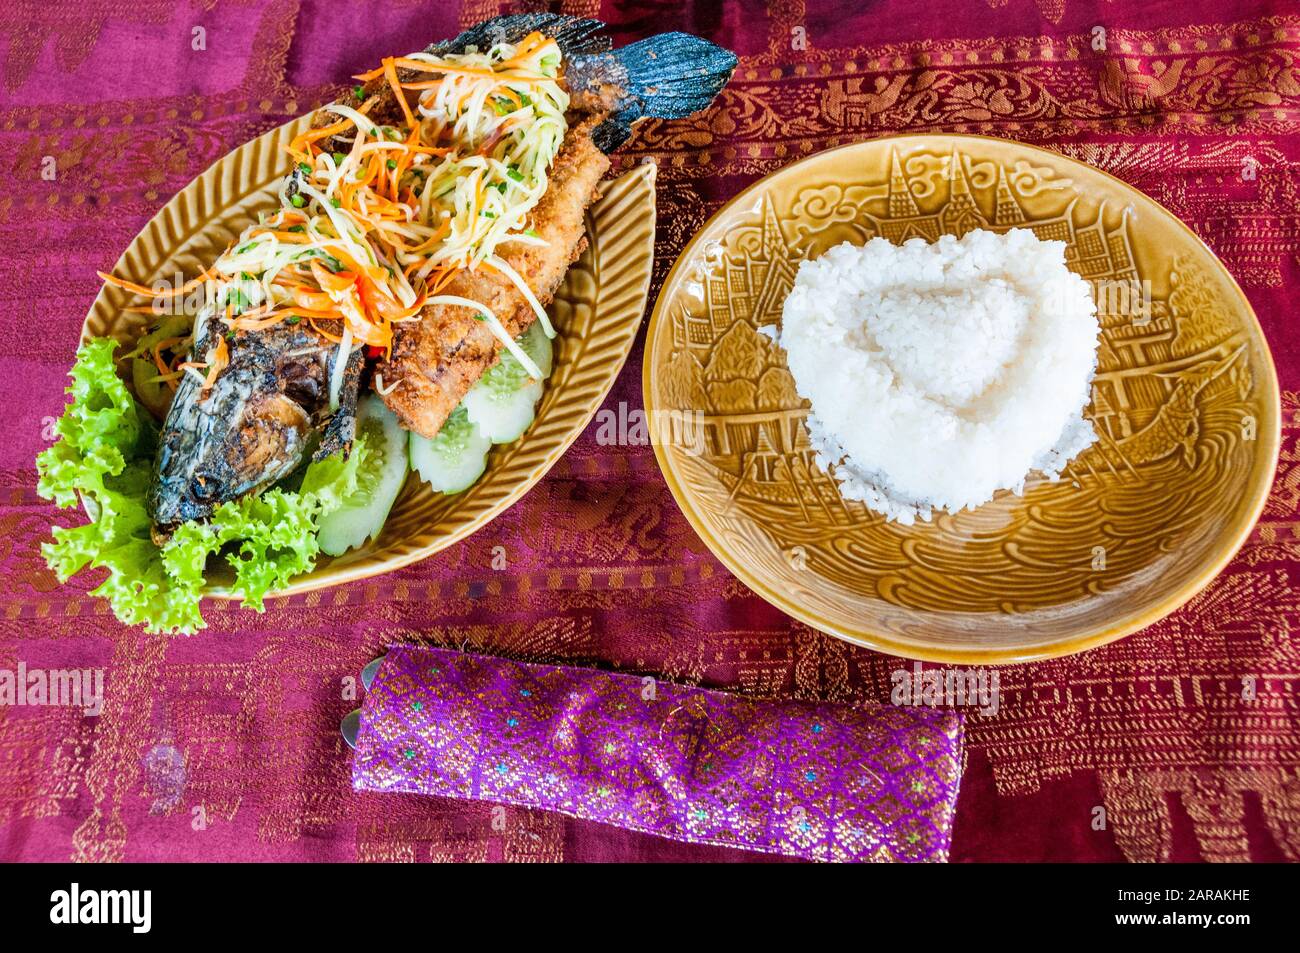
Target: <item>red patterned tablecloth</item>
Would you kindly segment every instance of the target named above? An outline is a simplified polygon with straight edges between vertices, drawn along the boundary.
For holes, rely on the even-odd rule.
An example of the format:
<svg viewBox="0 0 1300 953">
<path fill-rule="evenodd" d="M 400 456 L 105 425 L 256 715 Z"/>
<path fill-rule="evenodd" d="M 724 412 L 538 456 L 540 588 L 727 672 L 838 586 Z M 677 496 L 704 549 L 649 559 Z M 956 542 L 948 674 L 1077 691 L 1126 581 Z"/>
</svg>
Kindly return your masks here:
<svg viewBox="0 0 1300 953">
<path fill-rule="evenodd" d="M 120 626 L 78 588 L 58 588 L 37 552 L 55 510 L 35 496 L 33 458 L 46 444 L 82 318 L 99 285 L 95 276 L 174 192 L 232 147 L 334 96 L 351 73 L 497 13 L 545 8 L 530 1 L 425 2 L 12 0 L 0 14 L 0 255 L 0 669 L 103 667 L 107 701 L 98 718 L 69 707 L 0 707 L 0 859 L 508 859 L 750 859 L 741 852 L 685 845 L 517 808 L 495 825 L 488 804 L 353 792 L 338 720 L 355 705 L 343 681 L 393 642 L 413 640 L 542 661 L 601 666 L 745 692 L 851 702 L 887 701 L 898 660 L 846 645 L 792 621 L 746 590 L 702 547 L 668 493 L 648 446 L 602 446 L 594 425 L 526 498 L 471 540 L 391 576 L 271 604 L 264 617 L 211 605 L 209 630 L 193 638 L 157 638 Z M 1300 279 L 1300 12 L 1291 1 L 910 0 L 687 3 L 573 0 L 549 8 L 609 20 L 620 44 L 658 30 L 687 29 L 737 50 L 741 66 L 716 109 L 694 120 L 646 125 L 617 162 L 660 161 L 657 279 L 709 214 L 749 182 L 805 154 L 858 138 L 918 130 L 977 132 L 1031 141 L 1101 167 L 1151 194 L 1207 240 L 1246 290 L 1270 339 L 1283 387 L 1284 444 L 1275 489 L 1261 522 L 1233 564 L 1201 595 L 1168 619 L 1119 643 L 1071 658 L 1000 669 L 1001 705 L 995 716 L 968 713 L 968 749 L 953 846 L 953 860 L 1296 860 L 1300 853 L 1300 642 L 1292 631 L 1300 621 L 1300 351 L 1291 313 Z M 606 403 L 616 413 L 641 406 L 640 343 Z M 492 569 L 496 546 L 505 547 L 508 569 Z"/>
</svg>

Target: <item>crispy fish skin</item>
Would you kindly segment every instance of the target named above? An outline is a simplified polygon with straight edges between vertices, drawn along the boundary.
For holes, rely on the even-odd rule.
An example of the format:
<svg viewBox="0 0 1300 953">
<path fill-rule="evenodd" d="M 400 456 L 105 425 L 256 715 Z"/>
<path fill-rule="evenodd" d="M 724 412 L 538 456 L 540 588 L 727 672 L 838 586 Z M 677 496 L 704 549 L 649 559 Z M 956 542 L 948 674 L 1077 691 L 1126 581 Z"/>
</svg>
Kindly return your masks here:
<svg viewBox="0 0 1300 953">
<path fill-rule="evenodd" d="M 337 412 L 328 410 L 329 377 L 339 356 L 337 346 L 305 326 L 283 323 L 262 331 L 238 333 L 230 343 L 230 361 L 208 389 L 188 374 L 182 377 L 162 428 L 147 505 L 157 538 L 164 538 L 176 523 L 209 517 L 219 504 L 260 491 L 293 472 L 302 463 L 318 431 L 321 439 L 314 459 L 349 448 L 355 432 L 355 411 L 364 359 L 360 349 L 351 353 L 344 371 Z M 208 327 L 196 342 L 194 354 L 206 354 L 209 335 L 221 329 Z"/>
<path fill-rule="evenodd" d="M 474 308 L 434 304 L 423 311 L 419 320 L 397 325 L 391 356 L 378 367 L 386 392 L 382 398 L 406 428 L 431 439 L 476 381 L 498 360 L 503 345 L 484 322 L 477 320 Z M 586 246 L 583 216 L 611 162 L 592 142 L 591 132 L 603 117 L 595 114 L 570 127 L 550 171 L 549 187 L 532 213 L 532 226 L 547 243 L 544 247 L 514 243 L 501 246 L 497 253 L 516 270 L 543 305 L 549 304 L 569 268 Z M 511 337 L 518 337 L 537 319 L 534 311 L 517 288 L 505 276 L 480 270 L 461 272 L 442 293 L 481 301 L 497 315 Z"/>
</svg>

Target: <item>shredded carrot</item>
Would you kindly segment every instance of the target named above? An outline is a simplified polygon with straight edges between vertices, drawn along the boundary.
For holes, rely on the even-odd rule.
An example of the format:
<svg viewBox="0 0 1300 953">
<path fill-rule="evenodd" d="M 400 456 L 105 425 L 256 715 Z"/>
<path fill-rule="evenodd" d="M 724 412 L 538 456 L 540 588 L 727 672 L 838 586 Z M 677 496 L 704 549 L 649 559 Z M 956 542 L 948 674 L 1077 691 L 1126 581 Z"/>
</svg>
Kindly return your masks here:
<svg viewBox="0 0 1300 953">
<path fill-rule="evenodd" d="M 229 364 L 229 350 L 224 337 L 218 336 L 215 351 L 208 368 L 202 391 L 205 392 L 211 388 L 220 372 Z"/>
<path fill-rule="evenodd" d="M 298 244 L 308 244 L 313 240 L 304 233 L 291 232 L 282 230 L 266 229 L 260 230 L 255 230 L 249 233 L 249 238 L 268 236 L 273 237 L 285 243 Z"/>
<path fill-rule="evenodd" d="M 418 129 L 418 125 L 411 111 L 399 82 L 393 57 L 383 59 L 382 69 L 404 115 L 408 126 L 414 129 Z"/>
<path fill-rule="evenodd" d="M 299 286 L 293 289 L 293 296 L 295 304 L 300 308 L 321 311 L 334 310 L 334 302 L 326 293 L 309 291 L 306 286 Z"/>
<path fill-rule="evenodd" d="M 171 372 L 171 368 L 163 360 L 161 356 L 161 347 L 155 346 L 151 351 L 154 364 L 162 374 L 167 374 Z"/>
<path fill-rule="evenodd" d="M 354 125 L 350 119 L 344 119 L 328 126 L 308 130 L 296 137 L 289 145 L 290 149 L 301 153 L 309 145 L 319 140 L 331 137 L 346 130 L 350 126 Z"/>
<path fill-rule="evenodd" d="M 451 220 L 449 218 L 444 220 L 435 232 L 423 243 L 410 250 L 416 254 L 429 250 L 435 246 L 451 231 Z"/>
<path fill-rule="evenodd" d="M 469 67 L 457 67 L 444 64 L 436 64 L 404 57 L 397 57 L 392 59 L 393 65 L 421 72 L 448 73 L 453 73 L 491 78 L 497 75 L 496 71 Z M 380 67 L 362 74 L 356 74 L 353 78 L 363 82 L 367 82 L 385 74 L 386 65 Z"/>
<path fill-rule="evenodd" d="M 323 267 L 317 259 L 312 259 L 310 264 L 312 275 L 324 290 L 338 293 L 345 292 L 356 284 L 357 278 L 356 274 L 351 272 L 344 272 L 334 273 Z"/>
<path fill-rule="evenodd" d="M 201 285 L 216 274 L 214 266 L 177 288 L 171 289 L 155 289 L 122 279 L 104 272 L 95 272 L 106 283 L 143 296 L 157 298 L 169 298 L 188 293 Z"/>
<path fill-rule="evenodd" d="M 296 312 L 292 309 L 280 309 L 260 314 L 250 313 L 235 319 L 231 325 L 236 329 L 242 331 L 259 331 L 277 325 L 288 315 Z"/>
<path fill-rule="evenodd" d="M 506 68 L 530 55 L 546 43 L 546 38 L 538 31 L 533 31 L 521 40 L 516 47 L 514 56 L 500 64 L 501 68 Z"/>
<path fill-rule="evenodd" d="M 433 285 L 430 294 L 436 294 L 445 288 L 459 272 L 461 269 L 453 268 L 447 268 Z"/>
</svg>

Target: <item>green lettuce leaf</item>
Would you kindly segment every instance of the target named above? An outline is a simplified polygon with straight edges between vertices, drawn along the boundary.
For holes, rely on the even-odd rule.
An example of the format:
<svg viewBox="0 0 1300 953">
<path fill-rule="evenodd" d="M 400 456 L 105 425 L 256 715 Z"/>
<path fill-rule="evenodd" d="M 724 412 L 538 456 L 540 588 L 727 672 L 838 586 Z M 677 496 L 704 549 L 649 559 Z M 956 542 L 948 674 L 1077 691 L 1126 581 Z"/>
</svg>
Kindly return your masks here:
<svg viewBox="0 0 1300 953">
<path fill-rule="evenodd" d="M 121 474 L 128 458 L 133 455 L 140 429 L 133 399 L 116 374 L 112 355 L 118 344 L 111 339 L 95 339 L 81 347 L 70 376 L 72 383 L 65 391 L 74 397 L 55 427 L 61 440 L 36 458 L 39 476 L 38 493 L 63 508 L 76 505 L 80 494 L 102 491 L 105 476 Z"/>
<path fill-rule="evenodd" d="M 236 572 L 232 588 L 246 606 L 263 612 L 265 595 L 312 568 L 320 551 L 316 539 L 321 519 L 357 490 L 358 470 L 366 453 L 361 439 L 345 461 L 339 454 L 309 465 L 298 493 L 276 489 L 220 505 L 207 523 L 183 523 L 161 549 L 153 541 L 145 500 L 151 476 L 154 429 L 114 370 L 115 341 L 98 338 L 81 347 L 70 375 L 72 400 L 57 425 L 60 441 L 37 457 L 38 492 L 64 509 L 82 503 L 92 521 L 82 526 L 53 529 L 53 541 L 42 546 L 44 558 L 62 583 L 81 570 L 107 569 L 107 577 L 92 593 L 107 600 L 119 621 L 144 625 L 149 632 L 191 633 L 206 626 L 200 611 L 208 557 L 221 552 Z"/>
<path fill-rule="evenodd" d="M 112 358 L 117 342 L 98 338 L 80 348 L 67 391 L 73 398 L 56 426 L 60 441 L 37 457 L 38 493 L 64 509 L 82 503 L 92 519 L 87 525 L 53 529 L 53 542 L 42 545 L 42 553 L 61 583 L 84 569 L 107 569 L 107 578 L 91 593 L 108 601 L 116 617 L 127 624 L 143 623 L 150 631 L 193 631 L 203 624 L 198 609 L 200 587 L 187 590 L 170 579 L 150 534 L 151 524 L 144 502 L 150 478 L 149 461 L 138 457 L 143 429 L 133 398 L 116 374 Z"/>
<path fill-rule="evenodd" d="M 162 552 L 170 574 L 185 579 L 201 578 L 206 557 L 221 550 L 236 573 L 231 589 L 242 598 L 242 606 L 263 612 L 265 593 L 285 586 L 293 577 L 311 570 L 319 553 L 317 535 L 322 517 L 337 509 L 357 489 L 358 471 L 366 455 L 363 439 L 358 438 L 347 458 L 335 454 L 310 465 L 296 494 L 275 487 L 261 494 L 221 504 L 207 523 L 187 523 L 178 528 Z"/>
</svg>

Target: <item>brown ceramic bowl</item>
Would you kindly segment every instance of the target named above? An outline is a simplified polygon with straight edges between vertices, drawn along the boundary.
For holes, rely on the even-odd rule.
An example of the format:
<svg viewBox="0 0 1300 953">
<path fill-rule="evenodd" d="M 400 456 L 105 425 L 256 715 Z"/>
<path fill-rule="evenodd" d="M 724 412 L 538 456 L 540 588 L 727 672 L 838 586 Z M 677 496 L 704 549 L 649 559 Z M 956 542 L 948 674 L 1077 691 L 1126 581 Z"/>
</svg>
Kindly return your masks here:
<svg viewBox="0 0 1300 953">
<path fill-rule="evenodd" d="M 1069 654 L 1119 638 L 1163 618 L 1205 586 L 1233 558 L 1261 511 L 1271 483 L 1279 447 L 1279 393 L 1270 351 L 1246 298 L 1220 262 L 1185 225 L 1145 195 L 1101 171 L 1042 149 L 983 136 L 915 135 L 862 142 L 810 156 L 763 179 L 725 205 L 687 246 L 666 280 L 652 316 L 644 362 L 645 404 L 655 428 L 657 457 L 678 504 L 706 544 L 746 585 L 789 614 L 821 630 L 865 646 L 908 657 L 967 663 L 1009 662 Z M 1006 491 L 979 508 L 907 527 L 891 522 L 840 496 L 837 483 L 814 464 L 803 423 L 807 408 L 777 350 L 755 328 L 777 322 L 799 263 L 845 240 L 860 244 L 877 234 L 896 242 L 1014 226 L 1068 242 L 1067 262 L 1098 290 L 1103 331 L 1089 414 L 1101 436 L 1056 483 L 1032 479 L 1021 497 Z"/>
</svg>

